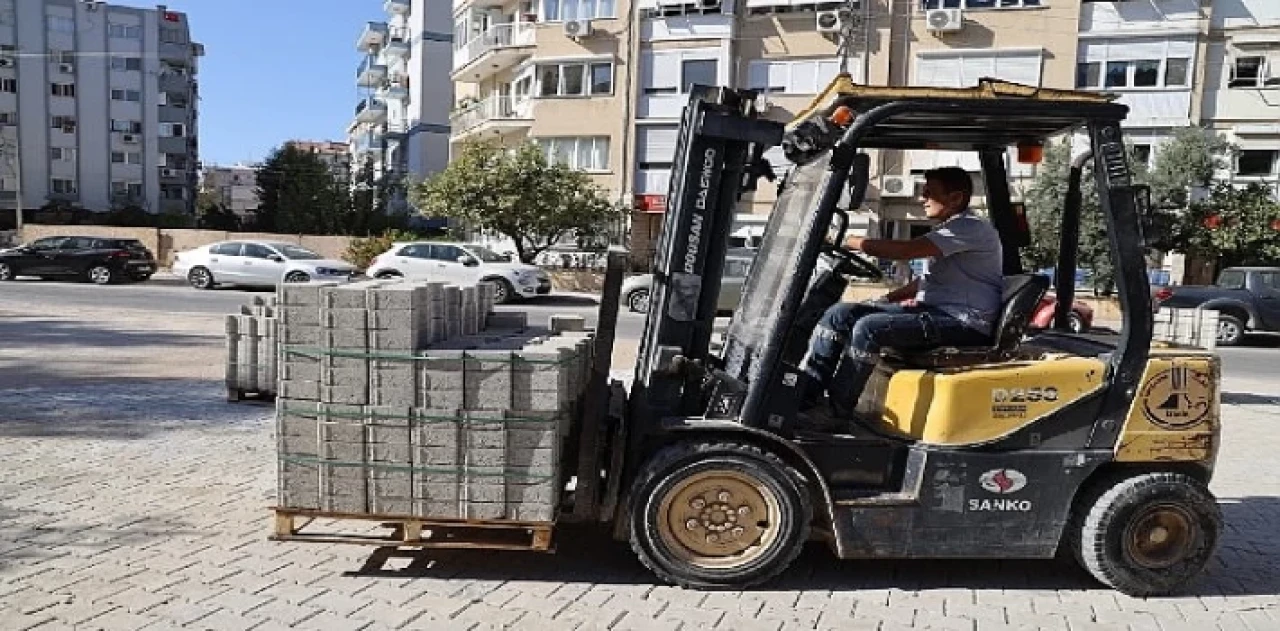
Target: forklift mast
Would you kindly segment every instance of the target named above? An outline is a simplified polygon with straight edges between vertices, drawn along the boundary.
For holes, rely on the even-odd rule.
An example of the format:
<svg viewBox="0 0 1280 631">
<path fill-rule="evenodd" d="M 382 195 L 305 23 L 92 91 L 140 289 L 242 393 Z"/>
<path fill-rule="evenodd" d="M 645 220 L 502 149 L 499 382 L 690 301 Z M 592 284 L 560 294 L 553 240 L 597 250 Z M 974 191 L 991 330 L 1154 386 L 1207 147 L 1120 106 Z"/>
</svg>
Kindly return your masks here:
<svg viewBox="0 0 1280 631">
<path fill-rule="evenodd" d="M 638 354 L 631 402 L 645 409 L 632 409 L 636 434 L 647 434 L 645 425 L 670 416 L 702 415 L 700 376 L 706 366 L 735 206 L 744 191 L 754 190 L 758 177 L 773 179 L 772 171 L 762 157 L 765 150 L 782 142 L 784 124 L 755 118 L 755 91 L 696 85 L 683 113 L 662 229 L 653 261 L 653 278 L 648 312 Z"/>
</svg>

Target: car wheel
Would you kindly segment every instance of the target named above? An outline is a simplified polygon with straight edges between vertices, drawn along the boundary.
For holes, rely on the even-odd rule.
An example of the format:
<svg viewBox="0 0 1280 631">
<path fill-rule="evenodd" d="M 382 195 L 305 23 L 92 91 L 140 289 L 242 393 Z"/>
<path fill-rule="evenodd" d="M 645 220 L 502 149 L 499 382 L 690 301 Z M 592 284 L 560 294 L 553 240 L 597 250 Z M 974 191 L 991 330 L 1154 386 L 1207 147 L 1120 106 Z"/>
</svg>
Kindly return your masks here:
<svg viewBox="0 0 1280 631">
<path fill-rule="evenodd" d="M 647 313 L 649 308 L 650 292 L 648 289 L 638 289 L 629 293 L 627 297 L 627 303 L 628 307 L 632 312 L 641 313 Z"/>
<path fill-rule="evenodd" d="M 489 279 L 495 285 L 495 304 L 506 304 L 515 300 L 516 296 L 514 287 L 509 281 L 504 278 L 498 278 L 494 279 Z"/>
<path fill-rule="evenodd" d="M 10 281 L 14 279 L 15 275 L 11 266 L 6 263 L 0 262 L 0 281 Z"/>
<path fill-rule="evenodd" d="M 1223 346 L 1234 346 L 1240 343 L 1244 334 L 1244 326 L 1242 321 L 1234 316 L 1224 314 L 1220 314 L 1219 317 L 1217 335 L 1217 344 Z"/>
<path fill-rule="evenodd" d="M 148 280 L 152 277 L 152 274 L 140 274 L 132 277 L 134 281 L 139 282 L 144 282 Z"/>
<path fill-rule="evenodd" d="M 1068 324 L 1069 328 L 1073 333 L 1080 334 L 1086 332 L 1086 327 L 1083 318 L 1078 314 L 1073 312 L 1069 316 L 1069 320 Z"/>
<path fill-rule="evenodd" d="M 1091 505 L 1082 507 L 1086 512 L 1075 541 L 1085 569 L 1099 581 L 1130 597 L 1145 597 L 1172 594 L 1189 583 L 1202 572 L 1215 552 L 1223 526 L 1221 511 L 1210 491 L 1201 483 L 1187 475 L 1163 472 L 1142 474 L 1119 481 L 1102 492 Z"/>
<path fill-rule="evenodd" d="M 400 272 L 396 271 L 384 271 L 377 274 L 374 278 L 383 280 L 392 279 L 403 278 L 403 276 Z"/>
<path fill-rule="evenodd" d="M 207 268 L 201 267 L 193 267 L 188 274 L 188 281 L 190 285 L 197 289 L 205 290 L 210 289 L 215 285 L 212 273 Z"/>
<path fill-rule="evenodd" d="M 97 265 L 89 268 L 86 272 L 86 276 L 89 281 L 98 285 L 107 285 L 115 281 L 115 275 L 112 269 L 105 265 Z"/>
<path fill-rule="evenodd" d="M 311 280 L 310 275 L 305 272 L 295 270 L 285 275 L 284 280 L 285 283 L 306 283 Z"/>
<path fill-rule="evenodd" d="M 813 510 L 810 496 L 798 473 L 775 455 L 749 445 L 730 443 L 687 443 L 665 448 L 644 466 L 630 495 L 629 530 L 630 544 L 642 563 L 663 580 L 688 588 L 742 588 L 763 583 L 783 572 L 799 554 L 808 537 Z"/>
</svg>

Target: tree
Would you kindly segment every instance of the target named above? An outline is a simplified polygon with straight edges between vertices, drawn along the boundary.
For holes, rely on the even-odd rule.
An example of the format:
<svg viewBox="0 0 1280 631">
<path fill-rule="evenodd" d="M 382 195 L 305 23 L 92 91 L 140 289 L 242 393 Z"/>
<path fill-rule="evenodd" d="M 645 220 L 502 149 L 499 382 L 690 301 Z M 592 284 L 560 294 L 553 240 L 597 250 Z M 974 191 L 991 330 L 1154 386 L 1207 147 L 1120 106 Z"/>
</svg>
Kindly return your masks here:
<svg viewBox="0 0 1280 631">
<path fill-rule="evenodd" d="M 1187 127 L 1176 130 L 1168 141 L 1160 146 L 1145 181 L 1152 189 L 1152 202 L 1157 208 L 1175 211 L 1185 210 L 1189 205 L 1191 189 L 1210 187 L 1217 171 L 1229 169 L 1235 148 L 1230 142 L 1216 133 L 1201 127 Z"/>
<path fill-rule="evenodd" d="M 421 214 L 460 220 L 472 228 L 501 234 L 513 240 L 520 261 L 531 262 L 542 252 L 569 235 L 588 240 L 598 237 L 624 215 L 621 206 L 612 202 L 587 174 L 547 160 L 542 150 L 531 142 L 510 150 L 492 141 L 480 141 L 464 144 L 458 155 L 444 170 L 411 187 L 410 198 Z"/>
<path fill-rule="evenodd" d="M 1256 183 L 1243 188 L 1237 188 L 1224 181 L 1215 184 L 1204 200 L 1193 202 L 1173 228 L 1172 240 L 1182 244 L 1181 252 L 1216 261 L 1222 266 L 1259 264 L 1270 265 L 1280 262 L 1280 208 L 1268 188 Z"/>
<path fill-rule="evenodd" d="M 273 151 L 257 170 L 258 193 L 260 202 L 257 212 L 257 229 L 269 232 L 318 234 L 344 234 L 350 207 L 350 198 L 343 183 L 334 178 L 328 165 L 313 153 L 301 150 L 290 144 Z"/>
</svg>

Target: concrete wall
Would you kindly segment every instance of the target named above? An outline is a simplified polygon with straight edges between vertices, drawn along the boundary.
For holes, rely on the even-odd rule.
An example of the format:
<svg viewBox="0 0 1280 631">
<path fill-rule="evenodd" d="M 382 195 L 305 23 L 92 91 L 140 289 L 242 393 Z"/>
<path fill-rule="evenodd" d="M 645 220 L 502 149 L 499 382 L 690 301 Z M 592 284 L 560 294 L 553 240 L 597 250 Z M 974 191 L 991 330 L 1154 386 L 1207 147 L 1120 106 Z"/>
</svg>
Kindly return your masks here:
<svg viewBox="0 0 1280 631">
<path fill-rule="evenodd" d="M 313 250 L 327 257 L 341 259 L 352 238 L 341 236 L 291 235 L 264 233 L 245 233 L 208 230 L 140 228 L 101 226 L 77 226 L 26 224 L 20 240 L 24 243 L 45 237 L 71 234 L 96 237 L 136 239 L 140 241 L 153 252 L 162 266 L 170 265 L 176 253 L 218 241 L 233 239 L 241 240 L 252 239 L 280 241 L 298 244 Z"/>
</svg>

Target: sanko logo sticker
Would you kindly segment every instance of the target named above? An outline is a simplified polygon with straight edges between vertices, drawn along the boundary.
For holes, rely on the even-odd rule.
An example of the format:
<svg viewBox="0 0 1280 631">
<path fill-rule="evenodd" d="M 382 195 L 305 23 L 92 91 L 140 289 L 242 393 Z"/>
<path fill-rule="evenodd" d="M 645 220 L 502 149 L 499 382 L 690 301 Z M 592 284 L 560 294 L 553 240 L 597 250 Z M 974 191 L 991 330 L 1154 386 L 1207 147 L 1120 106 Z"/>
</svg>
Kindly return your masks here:
<svg viewBox="0 0 1280 631">
<path fill-rule="evenodd" d="M 1140 393 L 1140 399 L 1145 416 L 1154 424 L 1164 429 L 1175 431 L 1188 429 L 1200 424 L 1210 414 L 1213 389 L 1210 375 L 1184 366 L 1173 366 L 1155 376 L 1144 385 Z"/>
<path fill-rule="evenodd" d="M 979 479 L 980 486 L 985 490 L 1000 495 L 1013 494 L 1027 486 L 1027 479 L 1025 475 L 1015 469 L 995 469 L 982 474 Z"/>
</svg>

